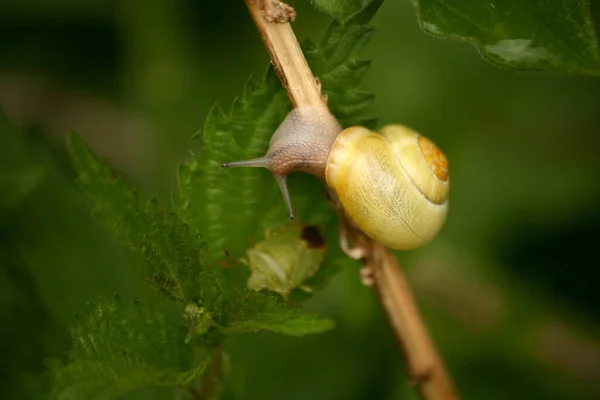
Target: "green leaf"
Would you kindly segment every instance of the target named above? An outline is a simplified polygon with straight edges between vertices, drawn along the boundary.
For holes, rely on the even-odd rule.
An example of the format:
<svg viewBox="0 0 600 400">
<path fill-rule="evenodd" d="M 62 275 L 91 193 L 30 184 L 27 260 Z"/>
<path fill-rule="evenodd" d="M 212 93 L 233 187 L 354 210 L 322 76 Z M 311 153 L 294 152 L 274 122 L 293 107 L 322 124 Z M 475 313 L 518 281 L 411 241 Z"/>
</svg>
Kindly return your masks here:
<svg viewBox="0 0 600 400">
<path fill-rule="evenodd" d="M 484 57 L 497 65 L 509 68 L 560 73 L 600 74 L 600 54 L 590 14 L 590 3 L 586 0 L 444 0 L 413 0 L 421 27 L 428 33 L 436 36 L 456 38 L 467 41 L 476 46 Z"/>
<path fill-rule="evenodd" d="M 318 46 L 307 40 L 302 47 L 312 71 L 321 81 L 323 92 L 328 96 L 328 105 L 343 127 L 358 125 L 374 128 L 377 119 L 365 115 L 372 104 L 375 95 L 357 88 L 370 67 L 370 61 L 362 59 L 360 55 L 370 40 L 373 34 L 373 29 L 366 26 L 381 5 L 382 1 L 378 0 L 372 2 L 365 8 L 345 22 L 333 21 Z"/>
<path fill-rule="evenodd" d="M 154 197 L 146 203 L 142 203 L 137 192 L 128 188 L 121 179 L 114 177 L 108 165 L 104 162 L 97 159 L 78 136 L 72 135 L 70 139 L 70 148 L 74 167 L 78 176 L 77 181 L 78 185 L 93 203 L 95 216 L 101 221 L 114 233 L 121 244 L 129 248 L 143 258 L 144 271 L 149 284 L 167 298 L 176 302 L 182 302 L 197 298 L 202 291 L 202 286 L 216 286 L 217 284 L 210 274 L 205 273 L 199 262 L 199 252 L 202 244 L 197 236 L 173 213 L 166 214 Z"/>
<path fill-rule="evenodd" d="M 115 178 L 107 165 L 97 159 L 77 137 L 73 136 L 70 148 L 79 186 L 93 202 L 95 214 L 116 235 L 120 242 L 142 256 L 150 283 L 169 299 L 186 304 L 184 311 L 190 322 L 189 338 L 216 330 L 226 334 L 265 330 L 294 335 L 320 332 L 332 328 L 333 323 L 289 308 L 280 296 L 251 290 L 242 285 L 229 285 L 230 276 L 242 282 L 247 278 L 248 269 L 216 267 L 235 265 L 265 228 L 287 222 L 285 207 L 278 188 L 271 174 L 267 170 L 251 169 L 221 170 L 221 164 L 226 161 L 258 157 L 266 152 L 271 135 L 290 109 L 287 99 L 273 70 L 269 69 L 262 82 L 248 81 L 242 96 L 236 100 L 227 116 L 216 106 L 207 118 L 202 131 L 200 152 L 180 166 L 178 171 L 179 191 L 173 198 L 173 212 L 167 215 L 155 199 L 143 204 L 137 193 L 126 186 L 121 179 Z M 333 22 L 319 46 L 308 44 L 307 55 L 321 79 L 333 110 L 343 123 L 373 124 L 374 120 L 362 116 L 371 104 L 372 96 L 356 89 L 370 65 L 358 56 L 372 35 L 372 31 L 364 26 L 374 14 L 381 2 L 376 1 L 344 23 Z M 322 224 L 335 219 L 335 214 L 329 207 L 319 182 L 314 177 L 299 177 L 298 183 L 304 185 L 294 198 L 294 207 L 304 220 Z M 300 276 L 293 275 L 294 287 L 313 274 L 319 263 L 312 260 Z M 292 259 L 278 261 L 292 265 L 300 261 Z"/>
<path fill-rule="evenodd" d="M 364 9 L 372 3 L 382 3 L 383 0 L 311 0 L 311 3 L 319 10 L 326 13 L 333 18 L 339 20 L 343 20 L 359 12 Z"/>
<path fill-rule="evenodd" d="M 73 347 L 67 365 L 55 359 L 50 362 L 50 371 L 51 385 L 50 399 L 71 400 L 87 399 L 94 400 L 109 399 L 141 387 L 161 385 L 186 386 L 203 372 L 209 361 L 209 355 L 203 350 L 185 343 L 186 329 L 180 323 L 158 310 L 135 303 L 129 306 L 122 305 L 120 299 L 116 298 L 112 301 L 101 300 L 95 304 L 91 303 L 88 313 L 79 316 L 80 321 L 72 328 Z"/>
<path fill-rule="evenodd" d="M 267 231 L 265 240 L 248 250 L 248 263 L 252 273 L 246 285 L 251 289 L 257 290 L 267 289 L 279 293 L 286 299 L 292 289 L 299 287 L 310 292 L 310 287 L 300 285 L 316 273 L 324 259 L 325 247 L 325 240 L 321 235 L 317 227 L 311 226 L 303 226 L 295 222 Z"/>
<path fill-rule="evenodd" d="M 265 330 L 288 335 L 299 336 L 324 332 L 334 328 L 334 322 L 329 319 L 321 318 L 315 315 L 303 314 L 298 310 L 288 308 L 280 296 L 270 293 L 246 290 L 233 297 L 227 305 L 225 325 L 219 329 L 223 334 L 238 334 L 255 332 Z"/>
<path fill-rule="evenodd" d="M 275 75 L 271 71 L 260 84 L 250 79 L 241 97 L 235 101 L 229 114 L 225 115 L 218 107 L 213 108 L 206 120 L 202 132 L 202 147 L 199 154 L 179 166 L 179 193 L 174 198 L 174 210 L 192 227 L 201 232 L 203 240 L 207 243 L 209 260 L 225 259 L 225 250 L 236 259 L 242 255 L 253 237 L 260 232 L 260 222 L 271 207 L 280 206 L 282 215 L 286 213 L 274 179 L 267 170 L 241 168 L 233 170 L 223 170 L 220 165 L 227 161 L 254 158 L 265 154 L 272 133 L 284 118 L 289 109 L 285 96 Z"/>
<path fill-rule="evenodd" d="M 260 83 L 253 80 L 248 82 L 241 97 L 235 101 L 229 113 L 225 114 L 216 106 L 207 118 L 201 136 L 201 148 L 199 153 L 179 167 L 179 193 L 174 198 L 174 210 L 190 226 L 202 234 L 203 241 L 207 242 L 209 259 L 213 261 L 226 261 L 226 252 L 236 260 L 243 256 L 254 238 L 262 236 L 264 228 L 284 223 L 287 217 L 281 195 L 272 175 L 264 169 L 240 168 L 222 171 L 221 164 L 228 161 L 256 158 L 265 154 L 272 134 L 290 109 L 287 99 L 273 70 L 271 68 Z M 303 47 L 312 69 L 321 80 L 324 92 L 328 95 L 330 107 L 343 125 L 374 125 L 375 119 L 363 116 L 372 103 L 373 95 L 356 88 L 368 70 L 369 63 L 358 56 L 372 36 L 372 30 L 363 26 L 372 18 L 382 1 L 377 0 L 346 22 L 333 22 L 318 46 L 308 42 Z M 317 180 L 293 175 L 290 180 L 290 190 L 296 214 L 304 221 L 315 224 L 333 221 L 336 215 L 330 210 Z M 295 181 L 303 186 L 295 191 Z"/>
</svg>

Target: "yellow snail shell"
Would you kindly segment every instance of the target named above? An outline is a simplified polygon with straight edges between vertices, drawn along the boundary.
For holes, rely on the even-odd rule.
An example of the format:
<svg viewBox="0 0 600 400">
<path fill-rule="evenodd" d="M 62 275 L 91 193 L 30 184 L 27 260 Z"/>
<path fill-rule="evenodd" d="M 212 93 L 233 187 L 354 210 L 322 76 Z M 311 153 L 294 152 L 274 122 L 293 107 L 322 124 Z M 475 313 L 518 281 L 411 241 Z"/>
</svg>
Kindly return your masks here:
<svg viewBox="0 0 600 400">
<path fill-rule="evenodd" d="M 337 194 L 345 210 L 352 220 L 370 237 L 389 247 L 396 249 L 411 249 L 427 244 L 437 235 L 444 223 L 447 215 L 449 186 L 448 163 L 446 157 L 430 140 L 407 128 L 399 125 L 390 125 L 385 127 L 377 134 L 363 127 L 352 127 L 343 131 L 335 141 L 329 155 L 326 166 L 326 179 L 328 184 Z"/>
</svg>

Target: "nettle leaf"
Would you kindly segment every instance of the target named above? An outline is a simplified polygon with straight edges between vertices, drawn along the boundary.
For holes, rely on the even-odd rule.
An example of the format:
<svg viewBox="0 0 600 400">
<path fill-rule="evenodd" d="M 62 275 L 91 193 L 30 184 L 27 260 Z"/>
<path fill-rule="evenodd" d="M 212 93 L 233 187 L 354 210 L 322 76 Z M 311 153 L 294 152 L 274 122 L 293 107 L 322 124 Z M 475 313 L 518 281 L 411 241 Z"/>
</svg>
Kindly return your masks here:
<svg viewBox="0 0 600 400">
<path fill-rule="evenodd" d="M 413 0 L 421 27 L 428 33 L 436 36 L 456 38 L 467 41 L 475 45 L 486 59 L 500 66 L 517 69 L 563 73 L 600 74 L 600 53 L 590 14 L 590 3 L 586 0 L 531 0 L 527 1 L 515 0 Z"/>
<path fill-rule="evenodd" d="M 191 226 L 201 232 L 203 240 L 208 244 L 208 255 L 211 260 L 224 259 L 225 250 L 236 260 L 241 256 L 253 237 L 260 231 L 260 221 L 271 207 L 279 205 L 285 218 L 284 206 L 272 175 L 267 170 L 246 168 L 224 170 L 220 167 L 224 162 L 258 157 L 266 152 L 271 135 L 290 109 L 287 100 L 274 73 L 268 73 L 261 83 L 249 80 L 241 97 L 235 101 L 227 116 L 216 106 L 206 119 L 202 133 L 200 153 L 179 166 L 179 193 L 174 198 L 174 210 Z"/>
<path fill-rule="evenodd" d="M 153 198 L 146 203 L 142 202 L 137 192 L 127 187 L 121 178 L 114 177 L 109 165 L 95 157 L 79 136 L 72 135 L 69 143 L 74 168 L 78 176 L 76 182 L 93 204 L 95 216 L 113 232 L 121 244 L 138 254 L 143 260 L 144 272 L 147 280 L 153 288 L 172 301 L 181 302 L 197 298 L 202 286 L 217 286 L 217 281 L 199 264 L 199 251 L 203 245 L 197 235 L 173 213 L 167 214 L 160 205 L 157 199 Z"/>
<path fill-rule="evenodd" d="M 297 336 L 319 333 L 333 328 L 334 324 L 332 320 L 313 315 L 301 313 L 298 309 L 291 308 L 280 295 L 269 292 L 261 292 L 246 288 L 231 288 L 216 302 L 204 305 L 197 302 L 190 302 L 185 306 L 184 313 L 189 322 L 189 329 L 185 341 L 189 342 L 194 336 L 215 333 L 226 335 L 241 334 L 266 330 L 278 333 Z"/>
<path fill-rule="evenodd" d="M 184 221 L 199 232 L 208 246 L 209 260 L 226 261 L 225 251 L 235 259 L 243 257 L 255 238 L 260 237 L 265 227 L 284 224 L 287 218 L 285 206 L 273 177 L 267 170 L 249 168 L 221 169 L 222 162 L 255 158 L 264 155 L 268 148 L 270 137 L 291 109 L 274 71 L 270 69 L 261 83 L 250 80 L 240 98 L 235 101 L 229 113 L 225 114 L 218 108 L 214 108 L 206 120 L 201 136 L 201 148 L 199 153 L 179 167 L 179 193 L 174 198 L 174 208 Z M 371 37 L 372 30 L 364 26 L 372 17 L 382 2 L 378 0 L 346 22 L 333 22 L 319 46 L 308 42 L 304 47 L 307 58 L 316 75 L 320 78 L 332 110 L 343 125 L 374 125 L 375 119 L 362 116 L 372 103 L 374 96 L 356 88 L 364 76 L 370 64 L 358 56 Z M 335 216 L 326 203 L 325 195 L 316 179 L 298 179 L 304 186 L 299 190 L 294 190 L 296 177 L 292 174 L 290 186 L 294 208 L 303 221 L 313 223 L 333 222 Z"/>
<path fill-rule="evenodd" d="M 365 25 L 370 21 L 382 4 L 382 0 L 371 1 L 368 6 L 344 22 L 335 21 L 331 23 L 325 35 L 317 46 L 308 39 L 302 46 L 308 62 L 313 72 L 321 81 L 324 93 L 328 96 L 328 105 L 343 127 L 360 125 L 372 128 L 376 125 L 376 119 L 365 115 L 375 99 L 373 94 L 357 88 L 368 71 L 371 61 L 362 59 L 360 55 L 370 40 L 374 31 Z"/>
<path fill-rule="evenodd" d="M 80 187 L 92 200 L 96 216 L 115 233 L 120 242 L 142 256 L 149 282 L 168 298 L 185 305 L 183 311 L 190 324 L 186 340 L 211 332 L 230 334 L 265 330 L 294 335 L 322 332 L 333 327 L 333 322 L 291 309 L 280 295 L 249 289 L 244 285 L 250 271 L 237 263 L 267 228 L 288 223 L 285 206 L 273 177 L 268 171 L 259 169 L 222 170 L 221 164 L 226 161 L 254 158 L 265 154 L 271 136 L 291 108 L 274 72 L 271 67 L 261 82 L 249 80 L 241 97 L 235 101 L 228 115 L 215 106 L 207 118 L 201 136 L 201 148 L 199 153 L 180 166 L 178 173 L 179 191 L 173 198 L 173 213 L 166 214 L 155 199 L 145 203 L 119 179 L 114 177 L 107 165 L 97 159 L 77 137 L 71 139 L 71 152 Z M 381 2 L 376 1 L 344 23 L 333 22 L 320 45 L 306 44 L 307 55 L 329 96 L 330 105 L 343 124 L 373 124 L 374 120 L 361 116 L 372 103 L 372 95 L 356 89 L 370 65 L 358 56 L 372 35 L 370 30 L 364 26 L 374 14 Z M 328 206 L 325 193 L 317 179 L 306 175 L 295 181 L 304 188 L 295 192 L 293 177 L 290 186 L 296 213 L 307 223 L 334 226 L 335 213 Z M 286 292 L 312 276 L 321 259 L 322 254 L 302 263 L 307 266 L 299 276 L 292 274 L 292 286 Z M 276 261 L 292 264 L 299 261 L 292 259 Z"/>
<path fill-rule="evenodd" d="M 161 311 L 135 303 L 131 305 L 125 305 L 116 297 L 113 301 L 100 300 L 96 303 L 90 303 L 88 312 L 78 316 L 79 322 L 72 328 L 73 348 L 65 365 L 59 360 L 50 360 L 50 374 L 52 386 L 49 398 L 60 400 L 77 400 L 81 399 L 100 400 L 112 398 L 141 387 L 158 385 L 185 386 L 189 384 L 204 371 L 210 359 L 206 350 L 185 343 L 186 328 Z"/>
<path fill-rule="evenodd" d="M 267 292 L 242 291 L 236 296 L 232 296 L 232 301 L 227 304 L 224 326 L 220 328 L 221 332 L 227 335 L 249 333 L 265 330 L 288 335 L 299 336 L 319 333 L 333 329 L 335 325 L 332 320 L 309 314 L 303 314 L 298 310 L 288 308 L 279 295 Z"/>
</svg>

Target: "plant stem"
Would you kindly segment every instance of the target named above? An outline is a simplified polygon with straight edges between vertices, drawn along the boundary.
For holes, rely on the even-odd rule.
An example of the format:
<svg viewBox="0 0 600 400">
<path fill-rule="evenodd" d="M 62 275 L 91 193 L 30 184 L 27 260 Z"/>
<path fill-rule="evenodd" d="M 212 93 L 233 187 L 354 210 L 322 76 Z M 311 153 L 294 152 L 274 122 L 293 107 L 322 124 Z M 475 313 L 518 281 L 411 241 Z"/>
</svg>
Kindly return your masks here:
<svg viewBox="0 0 600 400">
<path fill-rule="evenodd" d="M 326 105 L 316 80 L 309 67 L 293 31 L 289 23 L 270 23 L 263 17 L 258 4 L 260 0 L 245 0 L 253 19 L 270 55 L 272 64 L 293 107 L 298 108 L 319 105 Z"/>
<path fill-rule="evenodd" d="M 405 277 L 394 254 L 382 245 L 372 241 L 372 250 L 368 255 L 366 264 L 373 273 L 374 286 L 381 304 L 385 311 L 399 344 L 402 348 L 407 361 L 413 382 L 417 387 L 422 399 L 429 400 L 444 400 L 459 399 L 454 390 L 453 384 L 423 322 Z"/>
<path fill-rule="evenodd" d="M 339 212 L 341 221 L 344 243 L 348 238 L 354 247 L 347 254 L 358 255 L 364 266 L 369 269 L 379 301 L 387 316 L 388 321 L 405 356 L 413 382 L 417 387 L 422 400 L 458 400 L 452 382 L 423 322 L 408 285 L 395 256 L 391 251 L 368 237 L 351 222 L 347 218 L 343 212 Z M 326 105 L 317 82 L 310 69 L 289 23 L 269 23 L 263 16 L 260 9 L 259 0 L 244 0 L 269 53 L 272 63 L 293 107 L 321 106 Z M 341 209 L 340 204 L 333 204 L 337 210 Z"/>
</svg>

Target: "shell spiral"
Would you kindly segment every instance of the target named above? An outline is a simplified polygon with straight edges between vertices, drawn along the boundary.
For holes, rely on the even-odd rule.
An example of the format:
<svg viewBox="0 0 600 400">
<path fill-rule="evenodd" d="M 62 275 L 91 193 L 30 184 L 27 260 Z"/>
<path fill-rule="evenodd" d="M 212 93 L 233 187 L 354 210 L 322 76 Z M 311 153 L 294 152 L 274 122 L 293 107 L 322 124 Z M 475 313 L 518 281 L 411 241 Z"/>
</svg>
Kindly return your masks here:
<svg viewBox="0 0 600 400">
<path fill-rule="evenodd" d="M 379 134 L 362 127 L 352 127 L 343 131 L 334 142 L 328 157 L 326 167 L 326 179 L 328 184 L 337 194 L 348 215 L 367 235 L 387 246 L 396 249 L 412 249 L 425 245 L 433 239 L 441 229 L 446 219 L 448 208 L 449 182 L 448 161 L 440 149 L 428 139 L 408 128 L 400 125 L 390 125 L 381 129 Z"/>
</svg>

